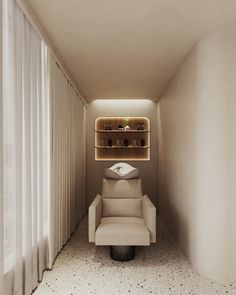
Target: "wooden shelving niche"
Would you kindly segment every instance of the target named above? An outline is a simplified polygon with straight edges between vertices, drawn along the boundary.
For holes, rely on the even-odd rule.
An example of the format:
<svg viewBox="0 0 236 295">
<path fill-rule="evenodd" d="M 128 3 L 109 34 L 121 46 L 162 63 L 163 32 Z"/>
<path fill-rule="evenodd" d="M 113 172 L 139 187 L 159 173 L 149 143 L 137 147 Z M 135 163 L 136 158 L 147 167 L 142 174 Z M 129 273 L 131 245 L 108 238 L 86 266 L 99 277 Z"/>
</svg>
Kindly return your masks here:
<svg viewBox="0 0 236 295">
<path fill-rule="evenodd" d="M 112 161 L 122 160 L 137 161 L 146 161 L 150 160 L 150 122 L 148 118 L 144 117 L 98 117 L 95 122 L 95 160 L 100 161 L 105 161 L 103 160 Z"/>
</svg>

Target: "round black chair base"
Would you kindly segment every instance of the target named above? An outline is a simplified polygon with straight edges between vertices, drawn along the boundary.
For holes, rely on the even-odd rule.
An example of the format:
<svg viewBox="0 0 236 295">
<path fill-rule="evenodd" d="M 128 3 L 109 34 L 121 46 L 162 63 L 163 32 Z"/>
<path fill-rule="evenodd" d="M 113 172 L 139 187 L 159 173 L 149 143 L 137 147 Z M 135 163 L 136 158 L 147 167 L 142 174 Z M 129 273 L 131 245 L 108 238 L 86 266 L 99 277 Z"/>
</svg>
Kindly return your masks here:
<svg viewBox="0 0 236 295">
<path fill-rule="evenodd" d="M 110 255 L 113 260 L 120 261 L 129 261 L 133 259 L 134 259 L 135 255 L 135 246 L 110 246 Z"/>
</svg>

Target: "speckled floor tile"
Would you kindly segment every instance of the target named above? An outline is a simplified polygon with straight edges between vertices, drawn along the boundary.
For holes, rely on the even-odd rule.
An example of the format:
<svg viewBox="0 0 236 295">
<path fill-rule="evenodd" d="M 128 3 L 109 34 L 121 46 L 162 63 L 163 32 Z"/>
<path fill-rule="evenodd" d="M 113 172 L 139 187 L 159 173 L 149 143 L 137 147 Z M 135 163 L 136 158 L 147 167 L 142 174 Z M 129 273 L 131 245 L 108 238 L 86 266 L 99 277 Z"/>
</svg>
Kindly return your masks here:
<svg viewBox="0 0 236 295">
<path fill-rule="evenodd" d="M 87 234 L 87 217 L 85 217 L 78 228 L 76 232 L 60 253 L 57 258 L 52 271 L 45 271 L 43 280 L 39 285 L 33 295 L 88 295 L 92 294 L 101 295 L 115 295 L 119 294 L 124 295 L 128 294 L 141 295 L 147 294 L 170 295 L 211 295 L 215 294 L 220 295 L 227 294 L 236 295 L 236 284 L 231 284 L 223 285 L 202 277 L 197 273 L 172 239 L 162 222 L 158 220 L 157 234 L 158 240 L 156 244 L 149 247 L 136 247 L 136 256 L 134 260 L 129 262 L 117 262 L 110 259 L 109 252 L 109 247 L 95 247 L 94 244 L 89 244 Z"/>
</svg>

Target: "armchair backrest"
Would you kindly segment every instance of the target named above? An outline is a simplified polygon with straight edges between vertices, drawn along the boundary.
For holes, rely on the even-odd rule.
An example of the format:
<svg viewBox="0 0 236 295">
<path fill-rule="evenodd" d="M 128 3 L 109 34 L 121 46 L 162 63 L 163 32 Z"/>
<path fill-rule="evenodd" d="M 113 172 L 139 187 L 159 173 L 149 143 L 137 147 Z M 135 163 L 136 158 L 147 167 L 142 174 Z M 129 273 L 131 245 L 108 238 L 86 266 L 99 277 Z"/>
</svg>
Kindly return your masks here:
<svg viewBox="0 0 236 295">
<path fill-rule="evenodd" d="M 110 179 L 103 179 L 102 191 L 103 207 L 102 212 L 103 217 L 142 217 L 142 184 L 141 179 L 116 180 Z"/>
<path fill-rule="evenodd" d="M 102 190 L 102 198 L 107 199 L 125 199 L 142 198 L 142 184 L 141 179 L 129 179 L 125 180 L 125 179 L 120 180 L 108 179 L 103 179 Z"/>
</svg>

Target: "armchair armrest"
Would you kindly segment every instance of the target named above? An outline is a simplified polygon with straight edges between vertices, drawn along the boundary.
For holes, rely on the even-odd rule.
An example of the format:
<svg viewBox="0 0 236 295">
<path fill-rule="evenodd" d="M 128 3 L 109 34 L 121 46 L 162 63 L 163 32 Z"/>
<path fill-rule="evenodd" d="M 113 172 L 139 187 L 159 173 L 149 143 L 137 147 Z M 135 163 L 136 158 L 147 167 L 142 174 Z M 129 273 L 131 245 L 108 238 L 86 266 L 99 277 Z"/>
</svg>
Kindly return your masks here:
<svg viewBox="0 0 236 295">
<path fill-rule="evenodd" d="M 146 194 L 142 199 L 142 209 L 143 213 L 144 221 L 150 232 L 150 241 L 151 243 L 155 243 L 156 241 L 156 208 L 152 202 Z"/>
<path fill-rule="evenodd" d="M 100 222 L 100 221 L 102 214 L 102 199 L 100 195 L 97 195 L 93 202 L 92 203 L 89 208 L 89 219 L 88 217 L 89 225 L 89 242 L 95 242 L 95 232 Z"/>
</svg>

